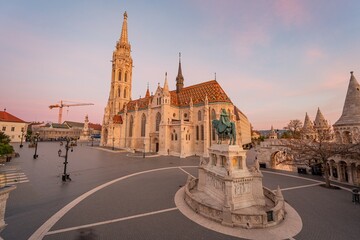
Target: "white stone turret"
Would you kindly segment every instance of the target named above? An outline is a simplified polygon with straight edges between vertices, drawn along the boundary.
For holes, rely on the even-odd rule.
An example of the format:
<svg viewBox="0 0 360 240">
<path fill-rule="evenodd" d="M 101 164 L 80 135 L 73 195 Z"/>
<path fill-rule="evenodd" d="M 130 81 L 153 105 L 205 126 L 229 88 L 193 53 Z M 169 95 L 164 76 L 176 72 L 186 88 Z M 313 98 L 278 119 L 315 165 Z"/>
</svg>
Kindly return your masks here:
<svg viewBox="0 0 360 240">
<path fill-rule="evenodd" d="M 353 73 L 351 70 L 350 74 L 351 74 L 348 87 L 346 96 L 341 117 L 336 121 L 334 125 L 333 124 L 336 139 L 338 142 L 347 143 L 356 143 L 360 142 L 359 138 L 360 120 L 360 86 Z"/>
</svg>

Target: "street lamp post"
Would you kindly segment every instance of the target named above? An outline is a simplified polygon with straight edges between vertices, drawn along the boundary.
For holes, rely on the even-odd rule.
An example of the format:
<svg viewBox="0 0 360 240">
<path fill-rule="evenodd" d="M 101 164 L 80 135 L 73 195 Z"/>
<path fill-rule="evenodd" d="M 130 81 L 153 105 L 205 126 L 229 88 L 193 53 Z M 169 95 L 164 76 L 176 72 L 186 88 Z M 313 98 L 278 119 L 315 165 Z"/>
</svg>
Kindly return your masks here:
<svg viewBox="0 0 360 240">
<path fill-rule="evenodd" d="M 33 159 L 37 159 L 38 157 L 37 150 L 39 138 L 39 132 L 36 132 L 35 137 L 34 135 L 35 148 L 35 152 L 33 156 Z"/>
<path fill-rule="evenodd" d="M 112 150 L 115 150 L 114 147 L 115 138 L 113 136 L 112 141 L 113 145 L 112 146 Z"/>
<path fill-rule="evenodd" d="M 143 154 L 143 158 L 145 158 L 145 143 L 146 145 L 145 140 L 144 138 L 144 144 L 143 142 L 144 149 Z"/>
<path fill-rule="evenodd" d="M 66 139 L 65 151 L 66 149 L 65 155 L 61 156 L 62 151 L 60 148 L 58 151 L 58 155 L 59 157 L 63 157 L 65 159 L 64 162 L 64 171 L 62 177 L 62 181 L 66 182 L 68 180 L 72 181 L 71 180 L 71 179 L 67 173 L 68 156 L 68 152 L 70 148 L 72 153 L 73 149 L 72 145 L 71 147 L 72 141 L 74 139 L 67 137 Z"/>
<path fill-rule="evenodd" d="M 95 136 L 91 136 L 91 142 L 92 142 L 91 146 L 93 147 L 94 137 Z"/>
<path fill-rule="evenodd" d="M 23 146 L 22 142 L 23 144 L 24 130 L 23 128 L 21 131 L 21 139 L 20 148 L 24 147 Z"/>
</svg>

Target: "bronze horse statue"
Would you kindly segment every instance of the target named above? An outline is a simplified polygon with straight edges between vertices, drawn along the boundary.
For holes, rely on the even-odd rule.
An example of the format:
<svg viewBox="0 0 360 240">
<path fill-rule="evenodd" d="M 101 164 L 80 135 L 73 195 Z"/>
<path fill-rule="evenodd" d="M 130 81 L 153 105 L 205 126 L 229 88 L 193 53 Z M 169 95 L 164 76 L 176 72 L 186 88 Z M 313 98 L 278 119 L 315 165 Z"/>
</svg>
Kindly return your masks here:
<svg viewBox="0 0 360 240">
<path fill-rule="evenodd" d="M 225 110 L 223 109 L 222 114 L 221 112 L 220 120 L 212 120 L 212 125 L 215 129 L 218 136 L 218 144 L 220 144 L 224 138 L 230 138 L 229 145 L 235 145 L 236 143 L 236 134 L 235 123 L 228 120 L 228 116 Z"/>
</svg>

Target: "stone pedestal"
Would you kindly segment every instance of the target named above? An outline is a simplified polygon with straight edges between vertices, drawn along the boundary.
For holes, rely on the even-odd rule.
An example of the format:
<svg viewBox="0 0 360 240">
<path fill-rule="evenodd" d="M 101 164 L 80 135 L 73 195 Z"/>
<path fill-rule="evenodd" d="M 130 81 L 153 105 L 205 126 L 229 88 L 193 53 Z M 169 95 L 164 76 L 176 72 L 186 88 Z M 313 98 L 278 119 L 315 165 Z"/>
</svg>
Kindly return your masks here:
<svg viewBox="0 0 360 240">
<path fill-rule="evenodd" d="M 4 220 L 6 205 L 7 200 L 9 196 L 9 193 L 15 189 L 17 188 L 14 186 L 5 186 L 0 188 L 0 233 L 6 226 L 6 224 Z"/>
<path fill-rule="evenodd" d="M 216 144 L 209 148 L 209 158 L 201 158 L 199 169 L 199 179 L 189 179 L 185 187 L 185 194 L 184 198 L 188 205 L 196 212 L 213 220 L 229 226 L 239 226 L 247 228 L 262 228 L 275 225 L 282 221 L 285 215 L 284 202 L 280 189 L 277 196 L 272 192 L 262 186 L 262 176 L 258 165 L 252 169 L 248 169 L 246 162 L 246 152 L 239 145 L 218 145 Z"/>
</svg>

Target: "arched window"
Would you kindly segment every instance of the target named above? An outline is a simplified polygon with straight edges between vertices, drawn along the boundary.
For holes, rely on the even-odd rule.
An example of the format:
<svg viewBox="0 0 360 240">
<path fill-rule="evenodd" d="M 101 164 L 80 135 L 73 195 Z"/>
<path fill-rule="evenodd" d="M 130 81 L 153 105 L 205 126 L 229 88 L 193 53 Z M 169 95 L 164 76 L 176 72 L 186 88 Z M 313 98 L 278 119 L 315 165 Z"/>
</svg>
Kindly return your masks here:
<svg viewBox="0 0 360 240">
<path fill-rule="evenodd" d="M 117 93 L 118 97 L 120 97 L 120 90 L 121 90 L 119 86 L 118 89 L 118 95 Z"/>
<path fill-rule="evenodd" d="M 214 109 L 212 109 L 211 114 L 211 116 L 212 120 L 216 119 L 216 113 Z"/>
<path fill-rule="evenodd" d="M 156 115 L 156 131 L 159 131 L 159 127 L 161 119 L 161 114 L 158 112 Z"/>
<path fill-rule="evenodd" d="M 141 137 L 145 137 L 145 132 L 146 122 L 146 118 L 145 114 L 142 114 L 141 123 Z"/>
<path fill-rule="evenodd" d="M 199 140 L 199 127 L 197 124 L 196 129 L 196 140 Z"/>
<path fill-rule="evenodd" d="M 204 140 L 204 127 L 205 126 L 201 125 L 201 140 Z"/>
<path fill-rule="evenodd" d="M 126 98 L 127 92 L 127 88 L 125 88 L 124 91 L 123 97 Z"/>
<path fill-rule="evenodd" d="M 201 121 L 202 117 L 201 111 L 199 109 L 198 114 L 198 121 Z"/>
<path fill-rule="evenodd" d="M 129 137 L 132 137 L 133 133 L 133 124 L 134 122 L 132 114 L 130 117 L 129 126 Z"/>
<path fill-rule="evenodd" d="M 121 81 L 122 76 L 122 72 L 120 71 L 119 70 L 118 77 L 118 81 Z"/>
<path fill-rule="evenodd" d="M 125 72 L 124 79 L 125 82 L 127 82 L 127 74 L 128 76 L 127 72 Z"/>
<path fill-rule="evenodd" d="M 177 133 L 175 133 L 175 141 L 177 141 Z"/>
</svg>

